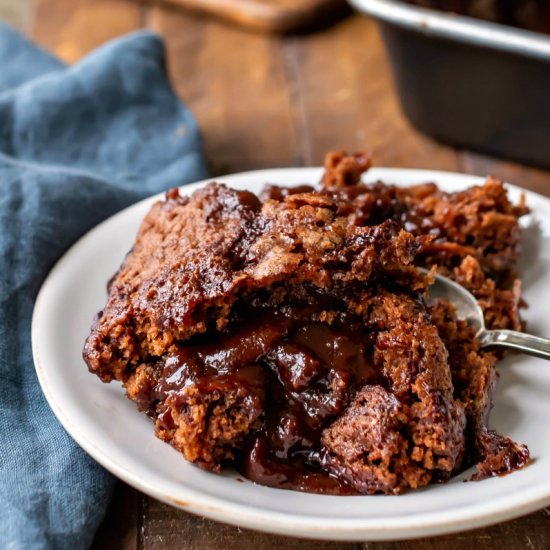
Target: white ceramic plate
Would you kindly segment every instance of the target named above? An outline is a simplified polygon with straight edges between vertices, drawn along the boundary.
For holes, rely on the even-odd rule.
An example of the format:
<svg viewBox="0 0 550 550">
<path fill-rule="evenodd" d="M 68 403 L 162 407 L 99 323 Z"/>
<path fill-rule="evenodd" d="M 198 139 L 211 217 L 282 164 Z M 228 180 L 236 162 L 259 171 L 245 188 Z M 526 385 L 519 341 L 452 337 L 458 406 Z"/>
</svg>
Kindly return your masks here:
<svg viewBox="0 0 550 550">
<path fill-rule="evenodd" d="M 236 480 L 237 475 L 230 472 L 219 475 L 203 471 L 187 462 L 172 448 L 154 437 L 152 422 L 129 401 L 118 383 L 104 384 L 89 374 L 80 354 L 94 314 L 103 307 L 106 297 L 105 283 L 116 270 L 133 242 L 139 224 L 157 197 L 153 197 L 128 208 L 96 227 L 73 246 L 56 265 L 45 282 L 36 302 L 32 330 L 34 360 L 42 388 L 54 412 L 72 437 L 95 459 L 114 474 L 136 488 L 162 501 L 200 515 L 241 526 L 275 533 L 328 539 L 357 540 L 399 539 L 446 533 L 491 524 L 525 514 L 550 504 L 550 363 L 525 356 L 510 358 L 500 365 L 501 375 L 490 424 L 500 432 L 529 445 L 534 461 L 528 468 L 505 477 L 465 483 L 471 472 L 467 472 L 445 484 L 431 486 L 399 496 L 322 496 L 269 488 Z M 528 192 L 526 199 L 535 212 L 522 221 L 526 227 L 522 271 L 526 298 L 531 306 L 524 314 L 533 333 L 550 335 L 550 200 Z M 457 190 L 482 180 L 476 177 L 442 172 L 390 169 L 373 169 L 364 176 L 366 181 L 382 180 L 403 185 L 434 180 L 447 190 Z M 289 185 L 320 180 L 321 169 L 278 169 L 239 174 L 218 179 L 236 187 L 258 192 L 266 181 Z M 201 183 L 184 187 L 185 194 L 194 191 Z M 518 198 L 520 190 L 510 186 L 512 198 Z"/>
</svg>

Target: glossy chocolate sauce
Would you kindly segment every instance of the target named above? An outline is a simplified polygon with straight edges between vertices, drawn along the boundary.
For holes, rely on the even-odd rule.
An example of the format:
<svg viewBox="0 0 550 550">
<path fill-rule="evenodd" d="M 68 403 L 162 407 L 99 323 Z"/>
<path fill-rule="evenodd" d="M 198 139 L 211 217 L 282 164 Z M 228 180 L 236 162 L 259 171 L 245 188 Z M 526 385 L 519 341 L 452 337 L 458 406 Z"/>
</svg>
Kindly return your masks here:
<svg viewBox="0 0 550 550">
<path fill-rule="evenodd" d="M 153 396 L 155 400 L 162 400 L 169 394 L 177 399 L 178 391 L 187 384 L 193 383 L 206 392 L 213 386 L 223 389 L 224 384 L 242 384 L 252 393 L 260 397 L 264 409 L 262 426 L 251 435 L 237 461 L 237 467 L 245 477 L 262 485 L 328 494 L 355 494 L 354 490 L 322 470 L 319 465 L 322 453 L 320 438 L 323 430 L 349 403 L 358 387 L 368 384 L 384 384 L 383 378 L 374 368 L 371 361 L 372 341 L 362 319 L 337 311 L 330 325 L 319 321 L 319 306 L 310 303 L 281 308 L 254 306 L 240 312 L 239 319 L 232 321 L 230 332 L 211 332 L 196 338 L 167 360 Z"/>
</svg>

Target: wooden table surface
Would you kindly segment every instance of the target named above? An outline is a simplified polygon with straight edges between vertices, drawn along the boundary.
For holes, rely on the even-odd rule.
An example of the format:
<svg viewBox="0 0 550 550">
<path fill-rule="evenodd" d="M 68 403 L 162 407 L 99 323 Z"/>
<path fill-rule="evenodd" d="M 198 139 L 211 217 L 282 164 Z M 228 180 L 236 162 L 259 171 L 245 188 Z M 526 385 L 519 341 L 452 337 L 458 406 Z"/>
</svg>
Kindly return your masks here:
<svg viewBox="0 0 550 550">
<path fill-rule="evenodd" d="M 400 113 L 391 82 L 388 66 L 375 23 L 356 14 L 313 34 L 281 37 L 250 33 L 201 16 L 182 13 L 128 0 L 36 0 L 32 34 L 35 40 L 70 64 L 110 38 L 141 28 L 149 28 L 162 34 L 166 40 L 170 74 L 176 91 L 194 113 L 202 129 L 207 158 L 212 175 L 269 167 L 318 165 L 328 149 L 373 149 L 378 166 L 444 169 L 485 175 L 491 173 L 524 187 L 550 196 L 550 173 L 440 145 L 414 131 Z M 94 543 L 94 549 L 222 549 L 314 548 L 415 549 L 512 549 L 545 550 L 550 548 L 550 508 L 504 524 L 450 536 L 394 543 L 341 543 L 306 541 L 258 533 L 205 520 L 166 506 L 120 483 Z"/>
</svg>

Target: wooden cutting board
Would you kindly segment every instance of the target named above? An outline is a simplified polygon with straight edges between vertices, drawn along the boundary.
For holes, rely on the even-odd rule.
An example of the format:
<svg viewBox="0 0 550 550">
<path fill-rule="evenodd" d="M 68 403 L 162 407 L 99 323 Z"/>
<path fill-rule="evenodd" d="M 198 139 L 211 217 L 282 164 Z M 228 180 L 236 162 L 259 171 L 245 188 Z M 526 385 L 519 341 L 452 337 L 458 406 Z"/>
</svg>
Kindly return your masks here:
<svg viewBox="0 0 550 550">
<path fill-rule="evenodd" d="M 347 2 L 343 0 L 145 0 L 148 4 L 167 5 L 209 14 L 225 19 L 237 24 L 259 30 L 271 32 L 285 32 L 296 31 L 313 25 L 326 23 L 339 12 L 346 8 Z"/>
</svg>

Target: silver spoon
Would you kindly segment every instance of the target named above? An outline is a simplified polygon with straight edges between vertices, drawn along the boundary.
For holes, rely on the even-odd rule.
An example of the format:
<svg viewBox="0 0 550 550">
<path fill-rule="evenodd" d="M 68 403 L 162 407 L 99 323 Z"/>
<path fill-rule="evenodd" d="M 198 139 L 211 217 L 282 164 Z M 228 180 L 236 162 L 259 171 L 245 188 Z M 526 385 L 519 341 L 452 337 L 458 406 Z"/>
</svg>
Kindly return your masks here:
<svg viewBox="0 0 550 550">
<path fill-rule="evenodd" d="M 476 336 L 479 340 L 482 348 L 493 347 L 501 347 L 508 348 L 545 359 L 550 360 L 550 339 L 540 337 L 512 330 L 488 330 L 485 326 L 483 313 L 475 297 L 467 290 L 457 283 L 446 277 L 436 274 L 434 284 L 429 287 L 429 302 L 439 299 L 446 299 L 455 305 L 458 318 L 467 321 L 476 331 Z M 426 269 L 421 269 L 422 272 L 427 273 Z"/>
</svg>

